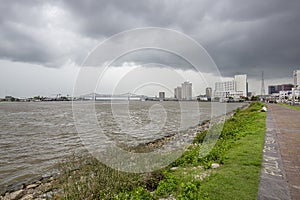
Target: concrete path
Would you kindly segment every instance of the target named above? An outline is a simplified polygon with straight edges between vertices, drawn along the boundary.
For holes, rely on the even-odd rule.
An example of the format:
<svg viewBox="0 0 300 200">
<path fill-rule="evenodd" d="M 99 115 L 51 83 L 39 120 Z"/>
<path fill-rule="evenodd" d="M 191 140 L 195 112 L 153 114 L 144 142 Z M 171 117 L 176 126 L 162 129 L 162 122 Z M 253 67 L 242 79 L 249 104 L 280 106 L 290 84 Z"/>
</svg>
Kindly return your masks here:
<svg viewBox="0 0 300 200">
<path fill-rule="evenodd" d="M 261 177 L 259 189 L 258 199 L 300 199 L 300 111 L 293 110 L 285 107 L 273 104 L 270 104 L 267 115 L 265 143 L 263 153 L 263 164 L 261 172 Z"/>
</svg>

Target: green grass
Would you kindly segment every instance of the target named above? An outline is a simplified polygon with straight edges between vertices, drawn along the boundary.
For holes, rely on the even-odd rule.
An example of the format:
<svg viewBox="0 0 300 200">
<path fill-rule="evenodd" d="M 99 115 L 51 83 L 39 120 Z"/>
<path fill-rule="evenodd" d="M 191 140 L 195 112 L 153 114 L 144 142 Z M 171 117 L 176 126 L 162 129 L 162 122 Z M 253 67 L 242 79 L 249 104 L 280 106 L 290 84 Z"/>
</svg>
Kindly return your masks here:
<svg viewBox="0 0 300 200">
<path fill-rule="evenodd" d="M 250 107 L 243 111 L 237 110 L 233 117 L 226 121 L 219 139 L 215 146 L 209 154 L 203 158 L 199 158 L 198 154 L 201 150 L 201 145 L 194 146 L 187 151 L 180 159 L 173 163 L 173 166 L 181 166 L 177 170 L 165 172 L 165 179 L 160 182 L 156 191 L 157 196 L 166 197 L 171 194 L 178 199 L 256 199 L 257 197 L 262 157 L 262 152 L 264 140 L 265 126 L 265 113 L 257 112 L 263 105 L 259 103 L 253 103 Z M 201 144 L 204 140 L 206 132 L 197 136 L 194 144 Z M 209 169 L 212 163 L 219 163 L 222 165 L 217 169 Z M 198 178 L 200 174 L 211 174 L 202 181 Z M 197 168 L 194 167 L 201 164 L 205 169 Z"/>
<path fill-rule="evenodd" d="M 132 174 L 120 172 L 109 168 L 92 158 L 75 159 L 63 164 L 62 170 L 62 175 L 59 180 L 58 188 L 63 188 L 64 194 L 59 198 L 64 199 L 158 199 L 164 197 L 174 196 L 177 199 L 256 199 L 258 190 L 260 172 L 265 129 L 265 117 L 266 113 L 258 112 L 263 107 L 261 103 L 256 102 L 251 104 L 247 109 L 243 110 L 237 109 L 233 117 L 226 121 L 223 127 L 219 124 L 214 125 L 209 131 L 205 131 L 197 135 L 194 142 L 181 157 L 165 168 L 155 172 L 144 174 Z M 207 149 L 213 144 L 211 139 L 219 138 L 216 143 L 208 154 L 203 157 L 201 153 Z M 210 168 L 212 163 L 219 163 L 221 166 L 215 170 Z M 217 130 L 222 131 L 220 136 L 217 134 L 210 134 Z M 69 170 L 75 168 L 79 169 L 75 171 Z"/>
<path fill-rule="evenodd" d="M 208 199 L 256 199 L 257 197 L 258 187 L 260 175 L 262 147 L 263 143 L 264 135 L 262 131 L 260 131 L 254 134 L 248 135 L 236 142 L 232 148 L 225 154 L 226 158 L 224 161 L 224 165 L 213 174 L 213 176 L 209 177 L 206 181 L 201 184 L 200 189 L 204 197 L 205 196 L 210 198 Z"/>
<path fill-rule="evenodd" d="M 290 108 L 296 110 L 300 110 L 300 106 L 299 105 L 295 105 L 283 104 L 279 104 L 279 105 Z"/>
</svg>

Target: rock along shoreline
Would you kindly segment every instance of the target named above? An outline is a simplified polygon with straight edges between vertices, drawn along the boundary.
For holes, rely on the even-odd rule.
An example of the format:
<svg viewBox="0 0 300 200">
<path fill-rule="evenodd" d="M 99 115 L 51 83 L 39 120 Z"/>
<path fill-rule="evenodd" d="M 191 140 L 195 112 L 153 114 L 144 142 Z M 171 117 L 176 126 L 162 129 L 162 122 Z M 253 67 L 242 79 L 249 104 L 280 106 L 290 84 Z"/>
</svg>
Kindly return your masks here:
<svg viewBox="0 0 300 200">
<path fill-rule="evenodd" d="M 15 200 L 19 199 L 24 200 L 29 200 L 33 199 L 42 200 L 52 198 L 57 194 L 63 193 L 62 192 L 62 190 L 60 190 L 54 187 L 56 179 L 58 178 L 58 174 L 56 175 L 45 177 L 43 177 L 36 181 L 34 181 L 30 183 L 24 183 L 20 184 L 13 189 L 8 189 L 1 194 L 0 199 L 1 200 Z"/>
</svg>

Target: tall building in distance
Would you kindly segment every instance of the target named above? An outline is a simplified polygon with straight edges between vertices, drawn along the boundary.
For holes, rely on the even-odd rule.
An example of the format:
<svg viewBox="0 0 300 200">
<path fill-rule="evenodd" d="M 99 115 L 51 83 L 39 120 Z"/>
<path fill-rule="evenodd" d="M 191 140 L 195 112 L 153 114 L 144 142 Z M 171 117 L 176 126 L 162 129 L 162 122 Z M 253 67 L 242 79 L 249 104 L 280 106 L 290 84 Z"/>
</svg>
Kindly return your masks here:
<svg viewBox="0 0 300 200">
<path fill-rule="evenodd" d="M 182 82 L 182 99 L 185 100 L 192 100 L 192 83 L 191 83 L 187 81 L 186 80 L 183 84 Z"/>
<path fill-rule="evenodd" d="M 206 90 L 206 96 L 208 100 L 211 100 L 212 96 L 212 88 L 211 87 L 207 87 Z"/>
<path fill-rule="evenodd" d="M 191 83 L 187 81 L 185 81 L 185 82 L 181 84 L 182 85 L 175 88 L 174 89 L 174 98 L 176 98 L 178 100 L 192 100 L 192 83 Z"/>
<path fill-rule="evenodd" d="M 247 76 L 246 74 L 242 75 L 236 75 L 234 76 L 234 80 L 236 84 L 236 91 L 241 92 L 242 92 L 242 96 L 247 97 L 248 93 L 248 89 Z"/>
<path fill-rule="evenodd" d="M 295 88 L 300 88 L 300 68 L 299 70 L 295 70 L 293 71 L 294 85 Z"/>
<path fill-rule="evenodd" d="M 248 90 L 247 75 L 245 74 L 243 75 L 235 75 L 233 80 L 229 81 L 217 82 L 215 84 L 214 97 L 222 99 L 223 98 L 235 98 L 237 99 L 243 97 L 247 97 L 248 95 Z"/>
<path fill-rule="evenodd" d="M 278 92 L 282 91 L 288 91 L 293 90 L 291 89 L 295 86 L 292 84 L 283 84 L 279 85 L 269 85 L 268 88 L 268 94 L 280 93 Z"/>
<path fill-rule="evenodd" d="M 178 87 L 174 89 L 174 98 L 178 100 L 182 100 L 182 89 L 179 85 Z"/>
<path fill-rule="evenodd" d="M 160 100 L 164 100 L 165 98 L 165 92 L 159 92 L 159 98 Z"/>
</svg>

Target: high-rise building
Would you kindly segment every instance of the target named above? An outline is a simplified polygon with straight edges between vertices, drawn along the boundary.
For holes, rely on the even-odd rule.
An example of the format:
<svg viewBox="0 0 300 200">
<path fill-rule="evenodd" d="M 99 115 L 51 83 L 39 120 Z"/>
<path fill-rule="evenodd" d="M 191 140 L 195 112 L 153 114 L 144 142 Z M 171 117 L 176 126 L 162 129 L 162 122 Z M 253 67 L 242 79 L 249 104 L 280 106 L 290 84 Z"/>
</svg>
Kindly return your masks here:
<svg viewBox="0 0 300 200">
<path fill-rule="evenodd" d="M 161 100 L 165 99 L 165 92 L 159 92 L 159 99 Z"/>
<path fill-rule="evenodd" d="M 206 90 L 206 96 L 208 100 L 210 100 L 212 96 L 212 88 L 211 87 L 207 87 Z"/>
<path fill-rule="evenodd" d="M 181 84 L 181 88 L 179 85 L 178 87 L 174 89 L 174 97 L 179 100 L 192 100 L 192 83 L 191 83 L 187 81 L 185 81 L 185 82 Z"/>
<path fill-rule="evenodd" d="M 179 85 L 178 87 L 174 89 L 174 97 L 178 100 L 182 100 L 182 89 Z"/>
<path fill-rule="evenodd" d="M 183 84 L 182 82 L 182 99 L 185 100 L 192 100 L 192 83 L 191 83 L 187 81 L 186 80 Z"/>
<path fill-rule="evenodd" d="M 245 74 L 241 75 L 236 75 L 234 76 L 234 80 L 236 84 L 236 91 L 238 92 L 242 92 L 242 96 L 247 97 L 248 93 L 248 90 L 247 75 Z"/>
<path fill-rule="evenodd" d="M 294 85 L 295 88 L 300 88 L 300 68 L 299 70 L 295 70 L 293 71 Z"/>
<path fill-rule="evenodd" d="M 293 84 L 283 84 L 279 85 L 272 85 L 268 86 L 268 94 L 280 93 L 278 92 L 282 91 L 291 91 L 294 86 Z"/>
</svg>

